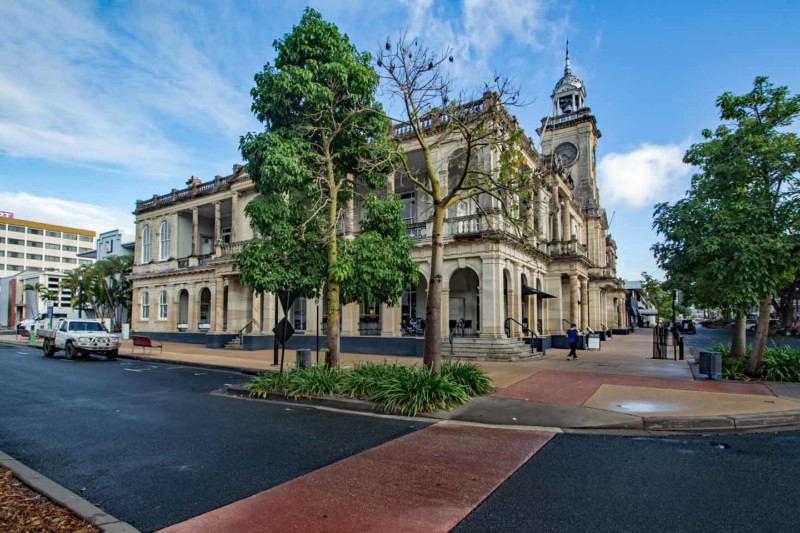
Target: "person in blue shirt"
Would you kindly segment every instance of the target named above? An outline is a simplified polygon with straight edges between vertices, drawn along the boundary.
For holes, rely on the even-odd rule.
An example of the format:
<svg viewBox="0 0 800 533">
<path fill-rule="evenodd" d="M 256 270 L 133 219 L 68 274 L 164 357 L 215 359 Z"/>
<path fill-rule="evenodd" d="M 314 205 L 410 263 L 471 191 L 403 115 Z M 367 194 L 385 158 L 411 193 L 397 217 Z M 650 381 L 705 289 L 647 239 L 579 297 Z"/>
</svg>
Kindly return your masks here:
<svg viewBox="0 0 800 533">
<path fill-rule="evenodd" d="M 576 360 L 577 358 L 576 351 L 578 340 L 579 331 L 574 323 L 572 323 L 570 328 L 566 331 L 568 344 L 570 348 L 570 351 L 568 355 L 568 360 Z"/>
</svg>

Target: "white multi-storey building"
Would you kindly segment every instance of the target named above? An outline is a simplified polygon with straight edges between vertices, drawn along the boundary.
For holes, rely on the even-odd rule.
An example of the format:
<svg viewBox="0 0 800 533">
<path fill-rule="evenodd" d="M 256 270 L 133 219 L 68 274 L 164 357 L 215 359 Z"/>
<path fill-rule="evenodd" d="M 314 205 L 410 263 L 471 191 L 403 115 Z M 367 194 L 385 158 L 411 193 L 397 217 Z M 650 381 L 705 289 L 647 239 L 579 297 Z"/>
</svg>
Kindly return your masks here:
<svg viewBox="0 0 800 533">
<path fill-rule="evenodd" d="M 79 253 L 94 250 L 96 232 L 88 230 L 0 216 L 0 277 L 9 276 L 24 271 L 47 271 L 64 273 L 74 269 L 83 264 L 91 264 L 93 260 L 78 257 Z"/>
</svg>

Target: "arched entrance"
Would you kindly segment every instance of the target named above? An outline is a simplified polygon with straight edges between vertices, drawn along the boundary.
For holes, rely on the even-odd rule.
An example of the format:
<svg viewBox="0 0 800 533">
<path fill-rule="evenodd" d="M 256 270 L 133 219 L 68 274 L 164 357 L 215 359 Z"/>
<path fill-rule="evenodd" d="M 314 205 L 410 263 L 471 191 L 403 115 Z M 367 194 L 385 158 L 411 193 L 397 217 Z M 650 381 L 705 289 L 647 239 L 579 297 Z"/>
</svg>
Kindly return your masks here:
<svg viewBox="0 0 800 533">
<path fill-rule="evenodd" d="M 479 277 L 474 271 L 468 268 L 460 268 L 452 273 L 449 283 L 449 330 L 455 328 L 459 320 L 463 320 L 464 334 L 475 334 L 479 332 L 480 324 Z"/>
<path fill-rule="evenodd" d="M 188 325 L 189 303 L 189 294 L 186 289 L 182 289 L 179 293 L 178 325 Z"/>
<path fill-rule="evenodd" d="M 228 325 L 228 313 L 229 291 L 229 287 L 225 285 L 223 292 L 223 331 L 227 331 Z"/>
<path fill-rule="evenodd" d="M 529 314 L 528 303 L 531 296 L 526 293 L 525 287 L 529 286 L 526 274 L 521 274 L 521 278 L 520 276 L 522 290 L 520 291 L 521 309 L 521 321 L 525 328 L 531 328 L 532 326 L 529 319 Z"/>
<path fill-rule="evenodd" d="M 199 329 L 207 331 L 210 327 L 211 317 L 211 292 L 209 288 L 204 287 L 200 290 L 199 297 L 199 302 L 198 325 Z"/>
<path fill-rule="evenodd" d="M 511 313 L 510 286 L 511 285 L 510 278 L 510 274 L 508 270 L 504 270 L 503 273 L 503 324 L 506 325 L 506 320 L 510 317 Z M 509 333 L 507 330 L 507 336 Z"/>
<path fill-rule="evenodd" d="M 543 334 L 543 322 L 544 318 L 543 313 L 544 307 L 543 302 L 543 298 L 539 295 L 536 302 L 536 310 L 537 322 L 536 326 L 538 334 Z M 537 278 L 535 287 L 538 291 L 542 292 L 542 287 L 541 280 Z"/>
</svg>

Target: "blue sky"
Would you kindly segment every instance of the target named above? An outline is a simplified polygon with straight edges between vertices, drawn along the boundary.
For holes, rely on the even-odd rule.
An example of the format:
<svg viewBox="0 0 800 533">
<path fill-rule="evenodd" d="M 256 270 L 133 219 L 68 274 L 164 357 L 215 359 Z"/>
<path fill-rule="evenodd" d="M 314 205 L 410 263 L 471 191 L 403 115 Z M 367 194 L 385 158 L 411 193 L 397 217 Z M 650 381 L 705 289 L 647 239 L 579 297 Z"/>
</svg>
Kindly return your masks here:
<svg viewBox="0 0 800 533">
<path fill-rule="evenodd" d="M 135 201 L 182 187 L 192 174 L 206 180 L 227 172 L 239 161 L 238 136 L 260 127 L 249 111 L 253 75 L 273 58 L 272 41 L 290 30 L 302 15 L 303 2 L 100 1 L 0 1 L 0 211 L 11 211 L 20 217 L 105 231 L 119 227 L 131 232 Z M 457 85 L 474 88 L 497 71 L 512 76 L 528 105 L 515 111 L 530 136 L 550 107 L 549 96 L 563 69 L 564 41 L 569 37 L 574 71 L 587 85 L 587 100 L 603 133 L 598 150 L 601 194 L 619 250 L 619 274 L 629 279 L 656 270 L 649 248 L 656 238 L 650 228 L 653 202 L 678 199 L 686 189 L 691 171 L 680 162 L 685 147 L 698 140 L 701 129 L 718 124 L 714 100 L 723 91 L 746 92 L 755 76 L 760 74 L 800 92 L 797 33 L 800 2 L 759 2 L 553 2 L 534 0 L 391 1 L 311 1 L 311 4 L 349 36 L 360 49 L 374 52 L 386 38 L 405 28 L 433 48 L 453 47 L 456 58 L 451 73 Z"/>
</svg>

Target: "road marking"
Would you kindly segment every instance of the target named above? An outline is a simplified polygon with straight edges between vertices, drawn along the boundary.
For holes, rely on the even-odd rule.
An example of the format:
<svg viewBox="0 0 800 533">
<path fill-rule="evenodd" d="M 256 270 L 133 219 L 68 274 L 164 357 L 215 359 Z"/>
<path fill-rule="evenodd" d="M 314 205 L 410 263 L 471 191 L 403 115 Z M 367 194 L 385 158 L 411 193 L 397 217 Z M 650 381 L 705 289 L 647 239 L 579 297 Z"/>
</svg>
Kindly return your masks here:
<svg viewBox="0 0 800 533">
<path fill-rule="evenodd" d="M 207 375 L 206 373 L 194 373 L 194 376 L 198 376 Z"/>
<path fill-rule="evenodd" d="M 142 372 L 145 370 L 141 369 L 137 369 L 125 368 L 123 370 L 127 371 L 138 372 Z"/>
</svg>

